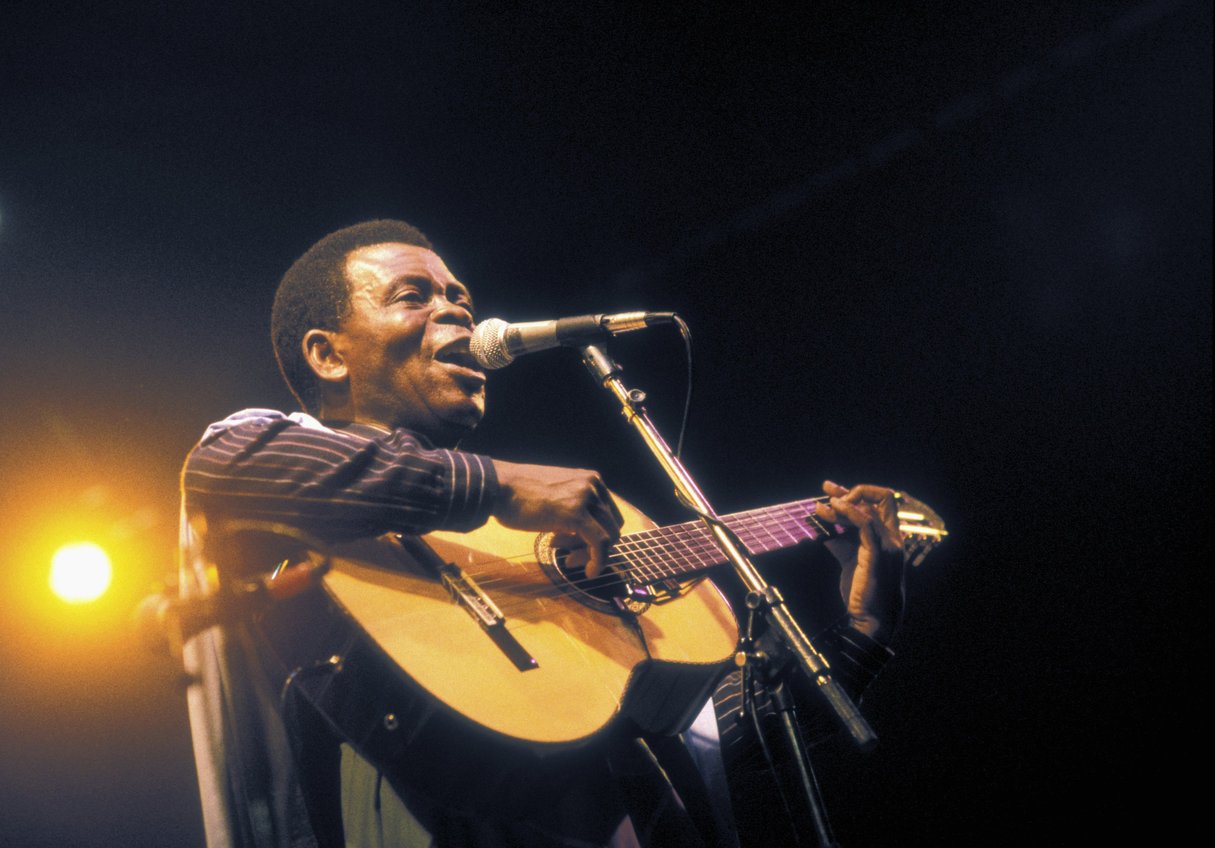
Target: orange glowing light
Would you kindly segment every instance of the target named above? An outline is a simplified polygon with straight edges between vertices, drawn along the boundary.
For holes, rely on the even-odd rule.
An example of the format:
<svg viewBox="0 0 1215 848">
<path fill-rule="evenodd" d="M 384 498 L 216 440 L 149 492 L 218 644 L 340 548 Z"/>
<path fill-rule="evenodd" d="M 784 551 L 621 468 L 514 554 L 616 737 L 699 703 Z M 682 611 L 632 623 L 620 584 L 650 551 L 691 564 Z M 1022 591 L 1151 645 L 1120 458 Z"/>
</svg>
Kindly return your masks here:
<svg viewBox="0 0 1215 848">
<path fill-rule="evenodd" d="M 85 603 L 98 599 L 110 585 L 112 574 L 110 558 L 102 548 L 92 542 L 79 542 L 62 546 L 53 556 L 50 577 L 50 586 L 55 595 L 69 603 Z"/>
</svg>

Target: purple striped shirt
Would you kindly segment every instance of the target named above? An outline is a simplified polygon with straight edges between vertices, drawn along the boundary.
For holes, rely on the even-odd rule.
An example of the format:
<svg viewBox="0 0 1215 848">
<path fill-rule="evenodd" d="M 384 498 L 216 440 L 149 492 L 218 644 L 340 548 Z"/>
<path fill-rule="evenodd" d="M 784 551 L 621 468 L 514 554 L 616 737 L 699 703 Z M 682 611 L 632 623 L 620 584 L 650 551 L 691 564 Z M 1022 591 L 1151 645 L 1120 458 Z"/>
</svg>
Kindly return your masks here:
<svg viewBox="0 0 1215 848">
<path fill-rule="evenodd" d="M 396 532 L 419 534 L 438 529 L 468 531 L 487 521 L 499 490 L 492 460 L 476 454 L 434 448 L 422 436 L 401 428 L 390 432 L 366 424 L 346 424 L 332 428 L 301 412 L 288 415 L 273 410 L 247 409 L 211 425 L 187 459 L 181 480 L 187 509 L 235 517 L 288 523 L 331 541 Z"/>
</svg>

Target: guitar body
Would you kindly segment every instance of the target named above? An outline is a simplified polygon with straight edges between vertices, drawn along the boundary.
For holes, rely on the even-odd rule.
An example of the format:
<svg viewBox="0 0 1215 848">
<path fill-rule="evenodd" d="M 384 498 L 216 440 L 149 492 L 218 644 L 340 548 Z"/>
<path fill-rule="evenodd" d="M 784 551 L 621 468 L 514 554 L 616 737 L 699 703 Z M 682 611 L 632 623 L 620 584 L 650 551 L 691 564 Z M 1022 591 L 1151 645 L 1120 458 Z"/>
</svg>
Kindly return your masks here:
<svg viewBox="0 0 1215 848">
<path fill-rule="evenodd" d="M 707 579 L 695 582 L 677 599 L 647 606 L 639 615 L 593 608 L 579 599 L 578 589 L 536 562 L 536 533 L 508 529 L 493 521 L 470 533 L 435 532 L 422 539 L 440 562 L 456 566 L 501 610 L 504 630 L 535 664 L 522 670 L 438 578 L 431 563 L 422 562 L 391 536 L 336 547 L 324 583 L 334 601 L 398 669 L 399 678 L 477 726 L 509 739 L 544 745 L 578 745 L 624 715 L 645 732 L 669 734 L 683 731 L 703 705 L 735 650 L 739 634 L 733 613 L 717 589 Z M 641 513 L 617 498 L 625 517 L 624 534 L 654 526 Z"/>
<path fill-rule="evenodd" d="M 676 599 L 648 606 L 638 614 L 605 611 L 577 600 L 578 590 L 537 563 L 535 533 L 514 531 L 492 522 L 471 533 L 431 533 L 420 541 L 388 535 L 330 547 L 323 589 L 276 602 L 256 623 L 268 677 L 281 694 L 282 708 L 293 738 L 313 738 L 317 719 L 382 771 L 414 812 L 437 806 L 474 815 L 517 815 L 537 807 L 587 764 L 587 748 L 602 749 L 615 734 L 675 734 L 688 727 L 731 662 L 739 634 L 731 608 L 709 580 L 691 581 Z M 443 566 L 457 567 L 501 612 L 507 641 L 521 648 L 534 666 L 508 654 L 435 573 Z M 301 549 L 278 540 L 261 549 L 257 561 L 301 560 Z M 654 524 L 618 497 L 627 533 L 647 530 Z M 296 756 L 309 757 L 312 743 L 303 743 Z"/>
<path fill-rule="evenodd" d="M 435 532 L 422 539 L 440 560 L 458 566 L 503 612 L 505 629 L 537 664 L 522 672 L 425 565 L 402 557 L 395 539 L 382 538 L 337 549 L 324 584 L 333 598 L 419 689 L 476 724 L 511 739 L 557 745 L 578 744 L 625 713 L 644 730 L 667 735 L 685 729 L 706 700 L 739 641 L 738 625 L 727 603 L 710 581 L 699 581 L 677 600 L 651 605 L 638 616 L 591 609 L 536 562 L 536 533 L 512 530 L 493 521 L 470 533 Z M 651 526 L 639 512 L 624 504 L 626 533 Z"/>
</svg>

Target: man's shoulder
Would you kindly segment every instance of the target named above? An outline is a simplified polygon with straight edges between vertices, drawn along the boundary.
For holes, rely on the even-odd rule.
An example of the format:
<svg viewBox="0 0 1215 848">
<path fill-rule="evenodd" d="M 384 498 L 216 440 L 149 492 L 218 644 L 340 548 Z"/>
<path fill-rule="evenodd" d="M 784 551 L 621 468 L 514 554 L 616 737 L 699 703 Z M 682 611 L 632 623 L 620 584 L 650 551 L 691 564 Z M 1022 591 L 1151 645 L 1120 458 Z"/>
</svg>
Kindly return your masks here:
<svg viewBox="0 0 1215 848">
<path fill-rule="evenodd" d="M 207 427 L 199 442 L 201 446 L 207 445 L 225 434 L 237 429 L 249 434 L 272 428 L 281 429 L 296 426 L 310 431 L 335 435 L 357 441 L 373 441 L 388 444 L 405 444 L 425 449 L 434 447 L 423 434 L 404 428 L 389 429 L 372 424 L 353 422 L 325 422 L 305 412 L 285 413 L 279 410 L 264 408 L 248 408 L 237 411 Z"/>
<path fill-rule="evenodd" d="M 316 418 L 304 412 L 285 413 L 278 410 L 263 408 L 248 408 L 237 411 L 218 421 L 208 425 L 200 441 L 201 444 L 206 444 L 226 432 L 238 427 L 266 427 L 286 422 L 313 429 L 330 430 Z"/>
</svg>

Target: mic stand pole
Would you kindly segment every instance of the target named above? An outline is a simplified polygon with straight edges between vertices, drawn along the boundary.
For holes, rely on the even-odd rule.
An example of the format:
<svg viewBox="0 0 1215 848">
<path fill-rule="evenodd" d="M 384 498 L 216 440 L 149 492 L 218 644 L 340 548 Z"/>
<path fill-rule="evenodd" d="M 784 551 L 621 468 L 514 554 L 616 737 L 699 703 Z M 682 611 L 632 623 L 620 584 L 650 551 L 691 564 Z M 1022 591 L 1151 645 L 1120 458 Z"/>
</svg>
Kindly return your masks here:
<svg viewBox="0 0 1215 848">
<path fill-rule="evenodd" d="M 819 786 L 803 740 L 787 675 L 793 671 L 780 647 L 776 645 L 777 655 L 761 650 L 754 636 L 756 619 L 762 607 L 757 596 L 748 594 L 746 624 L 734 662 L 742 668 L 742 700 L 737 722 L 751 721 L 771 770 L 796 839 L 800 845 L 799 822 L 808 819 L 813 825 L 820 848 L 840 848 L 832 832 Z M 796 769 L 796 778 L 801 787 L 804 807 L 786 797 L 780 786 L 781 770 L 769 751 L 764 728 L 760 722 L 756 697 L 756 683 L 762 686 L 772 708 L 779 718 L 786 751 L 791 752 L 790 761 Z"/>
<path fill-rule="evenodd" d="M 636 430 L 674 484 L 677 496 L 697 514 L 707 527 L 714 542 L 730 562 L 746 590 L 748 607 L 762 614 L 787 649 L 830 706 L 844 727 L 863 751 L 872 748 L 877 742 L 876 735 L 851 698 L 832 677 L 828 663 L 815 648 L 786 606 L 778 589 L 767 583 L 747 557 L 745 547 L 720 519 L 691 476 L 671 450 L 648 416 L 644 407 L 645 393 L 625 386 L 620 378 L 621 368 L 599 345 L 589 344 L 581 348 L 583 361 L 595 379 L 621 402 L 623 416 Z M 792 754 L 803 777 L 803 790 L 809 790 L 807 802 L 812 810 L 817 810 L 812 776 L 808 781 L 804 775 L 812 775 L 802 745 L 796 745 Z"/>
</svg>

